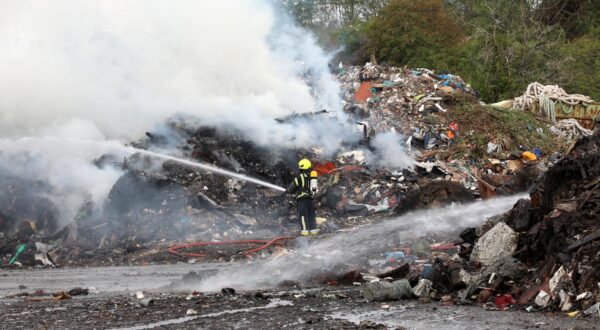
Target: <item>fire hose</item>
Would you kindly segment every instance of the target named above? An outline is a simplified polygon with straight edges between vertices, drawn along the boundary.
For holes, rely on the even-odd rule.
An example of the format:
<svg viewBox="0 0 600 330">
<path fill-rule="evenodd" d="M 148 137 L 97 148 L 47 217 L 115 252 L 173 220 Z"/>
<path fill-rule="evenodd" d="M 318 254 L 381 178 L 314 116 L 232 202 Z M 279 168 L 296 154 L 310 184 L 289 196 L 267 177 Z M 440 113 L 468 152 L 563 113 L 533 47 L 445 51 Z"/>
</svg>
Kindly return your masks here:
<svg viewBox="0 0 600 330">
<path fill-rule="evenodd" d="M 258 247 L 244 251 L 245 256 L 249 256 L 266 248 L 272 245 L 282 245 L 283 241 L 293 239 L 296 237 L 288 236 L 281 236 L 283 237 L 278 237 L 268 240 L 240 240 L 234 241 L 206 242 L 197 242 L 173 246 L 168 248 L 168 252 L 176 255 L 189 257 L 202 258 L 207 255 L 202 253 L 182 252 L 177 250 L 201 246 L 231 245 L 257 244 L 261 244 Z"/>
</svg>

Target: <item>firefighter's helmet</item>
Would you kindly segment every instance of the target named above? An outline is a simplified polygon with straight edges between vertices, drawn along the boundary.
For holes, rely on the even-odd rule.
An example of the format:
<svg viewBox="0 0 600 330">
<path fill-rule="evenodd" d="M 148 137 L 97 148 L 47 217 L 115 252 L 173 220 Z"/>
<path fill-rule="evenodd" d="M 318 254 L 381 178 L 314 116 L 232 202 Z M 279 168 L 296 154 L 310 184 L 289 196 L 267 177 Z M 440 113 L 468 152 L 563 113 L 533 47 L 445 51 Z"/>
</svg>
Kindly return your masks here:
<svg viewBox="0 0 600 330">
<path fill-rule="evenodd" d="M 311 161 L 307 159 L 306 158 L 299 161 L 298 166 L 300 170 L 307 170 L 311 168 L 312 166 Z"/>
</svg>

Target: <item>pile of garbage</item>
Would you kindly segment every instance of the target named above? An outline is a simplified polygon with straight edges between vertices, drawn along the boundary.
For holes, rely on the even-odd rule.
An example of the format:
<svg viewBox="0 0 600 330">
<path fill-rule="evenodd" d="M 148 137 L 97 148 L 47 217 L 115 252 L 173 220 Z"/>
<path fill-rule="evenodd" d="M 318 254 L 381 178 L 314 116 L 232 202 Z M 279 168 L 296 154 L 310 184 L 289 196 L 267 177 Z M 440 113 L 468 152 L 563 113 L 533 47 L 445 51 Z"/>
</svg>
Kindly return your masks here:
<svg viewBox="0 0 600 330">
<path fill-rule="evenodd" d="M 53 192 L 52 187 L 46 183 L 12 176 L 4 171 L 0 170 L 0 182 L 3 188 L 0 192 L 0 250 L 1 264 L 6 265 L 15 263 L 19 264 L 16 257 L 27 258 L 32 263 L 34 259 L 34 254 L 30 249 L 26 250 L 23 242 L 28 241 L 32 236 L 37 234 L 50 237 L 59 228 L 59 212 L 53 201 L 48 198 L 48 194 Z"/>
<path fill-rule="evenodd" d="M 108 154 L 94 161 L 95 166 L 117 166 L 125 172 L 112 188 L 100 213 L 91 202 L 83 203 L 73 223 L 63 228 L 47 222 L 59 217 L 55 204 L 41 197 L 50 192 L 49 188 L 38 195 L 24 195 L 17 189 L 8 189 L 1 193 L 2 210 L 15 210 L 2 218 L 2 235 L 0 243 L 4 266 L 121 265 L 180 261 L 183 257 L 167 253 L 167 247 L 185 243 L 245 240 L 297 235 L 298 227 L 295 202 L 292 197 L 242 180 L 206 172 L 175 161 L 160 161 L 142 153 L 137 153 L 122 161 Z M 132 143 L 136 148 L 154 150 L 173 145 L 188 158 L 286 187 L 297 172 L 297 159 L 309 157 L 319 174 L 319 191 L 316 197 L 318 221 L 323 232 L 332 232 L 341 228 L 374 221 L 398 212 L 435 205 L 473 200 L 473 193 L 460 185 L 434 179 L 434 174 L 410 168 L 393 170 L 370 166 L 360 159 L 360 143 L 342 148 L 337 155 L 326 157 L 316 149 L 268 149 L 256 145 L 234 130 L 221 130 L 211 126 L 193 126 L 174 119 L 159 133 L 148 132 L 146 138 Z M 245 257 L 246 246 L 221 246 L 207 252 L 207 258 L 227 261 Z"/>
<path fill-rule="evenodd" d="M 426 263 L 409 257 L 415 254 L 410 246 L 406 251 L 394 252 L 392 257 L 400 261 L 394 270 L 378 276 L 366 275 L 361 276 L 363 294 L 369 300 L 390 300 L 416 298 L 440 300 L 447 304 L 482 304 L 490 309 L 503 310 L 510 308 L 530 311 L 545 310 L 559 310 L 565 312 L 571 317 L 582 315 L 600 316 L 600 129 L 593 136 L 580 139 L 571 152 L 561 159 L 540 178 L 530 194 L 530 199 L 519 200 L 510 212 L 492 218 L 477 228 L 467 228 L 460 235 L 460 239 L 446 244 L 431 245 L 428 252 L 430 260 Z"/>
<path fill-rule="evenodd" d="M 551 136 L 540 122 L 528 117 L 526 122 L 518 122 L 515 129 L 530 132 L 520 137 L 499 131 L 504 118 L 493 116 L 498 111 L 481 106 L 475 91 L 458 76 L 449 74 L 438 75 L 427 69 L 412 70 L 367 64 L 363 67 L 349 67 L 339 78 L 346 93 L 345 110 L 360 128 L 355 143 L 343 144 L 334 155 L 324 155 L 318 145 L 300 149 L 259 147 L 239 131 L 204 125 L 196 119 L 172 118 L 158 132 L 148 132 L 145 138 L 130 144 L 136 148 L 155 150 L 175 150 L 185 158 L 209 164 L 286 187 L 296 173 L 298 158 L 310 158 L 319 176 L 319 192 L 316 197 L 317 213 L 323 232 L 333 232 L 340 228 L 366 223 L 411 210 L 508 194 L 525 190 L 549 162 L 545 156 L 551 152 Z M 95 166 L 117 166 L 126 173 L 115 183 L 100 213 L 91 201 L 84 203 L 70 225 L 59 227 L 57 207 L 46 196 L 58 193 L 42 182 L 4 185 L 12 188 L 0 192 L 0 254 L 4 265 L 15 264 L 32 265 L 133 264 L 176 261 L 182 258 L 165 252 L 169 246 L 185 243 L 208 241 L 225 241 L 295 235 L 297 228 L 296 212 L 293 198 L 238 179 L 221 176 L 199 170 L 174 161 L 158 161 L 141 152 L 123 160 L 106 154 L 94 161 Z M 393 168 L 374 165 L 367 160 L 376 136 L 390 132 L 403 134 L 406 148 L 416 161 L 412 168 Z M 275 122 L 339 120 L 326 117 L 326 110 L 280 118 Z M 216 249 L 208 256 L 223 261 L 245 256 L 238 247 Z M 490 140 L 477 145 L 473 141 L 503 137 L 502 141 Z M 41 187 L 21 192 L 19 187 Z M 472 118 L 483 113 L 490 118 Z M 543 149 L 534 147 L 545 141 Z M 6 176 L 3 180 L 22 180 Z M 484 148 L 483 155 L 475 151 Z"/>
<path fill-rule="evenodd" d="M 505 221 L 518 233 L 519 239 L 515 255 L 520 260 L 537 268 L 530 278 L 536 281 L 528 290 L 539 292 L 535 299 L 538 306 L 545 307 L 552 305 L 564 311 L 582 310 L 596 304 L 596 310 L 600 304 L 600 275 L 599 271 L 600 262 L 600 131 L 596 130 L 595 135 L 579 140 L 569 155 L 561 160 L 539 179 L 539 184 L 531 191 L 531 202 L 521 201 L 509 215 Z"/>
<path fill-rule="evenodd" d="M 368 62 L 364 67 L 348 67 L 342 70 L 339 78 L 344 89 L 345 111 L 362 127 L 367 137 L 383 132 L 399 133 L 406 137 L 406 148 L 415 156 L 418 171 L 426 172 L 435 177 L 459 183 L 479 197 L 487 198 L 525 190 L 536 176 L 547 168 L 547 157 L 555 154 L 561 144 L 556 141 L 555 135 L 550 132 L 550 125 L 531 114 L 520 111 L 500 110 L 486 106 L 477 97 L 477 93 L 459 76 L 451 74 L 439 74 L 427 69 L 412 69 L 374 65 Z"/>
<path fill-rule="evenodd" d="M 108 153 L 94 161 L 95 166 L 117 166 L 125 172 L 113 186 L 101 211 L 97 211 L 91 202 L 84 204 L 73 223 L 63 228 L 50 227 L 46 224 L 44 215 L 49 214 L 59 217 L 53 202 L 42 203 L 37 196 L 22 195 L 17 189 L 0 192 L 1 210 L 15 210 L 14 214 L 2 215 L 2 235 L 0 243 L 4 266 L 17 265 L 41 265 L 32 256 L 43 252 L 36 248 L 38 243 L 47 244 L 53 253 L 43 265 L 111 265 L 177 261 L 182 259 L 166 252 L 167 247 L 184 242 L 236 240 L 242 238 L 267 238 L 279 233 L 291 232 L 295 208 L 290 198 L 239 180 L 217 175 L 171 161 L 162 162 L 138 152 L 125 160 L 118 160 Z M 290 181 L 295 167 L 286 165 L 282 161 L 270 163 L 275 158 L 270 151 L 257 147 L 233 134 L 219 134 L 213 127 L 182 127 L 177 119 L 168 123 L 170 130 L 180 138 L 177 148 L 186 153 L 188 157 L 281 185 Z M 131 144 L 141 149 L 164 147 L 164 143 L 171 143 L 166 136 L 148 132 L 146 138 Z M 213 251 L 213 257 L 231 259 L 239 254 L 237 250 Z M 14 263 L 10 262 L 20 246 L 26 246 Z"/>
<path fill-rule="evenodd" d="M 421 142 L 428 132 L 430 136 L 424 145 L 425 149 L 430 149 L 434 146 L 445 144 L 436 134 L 441 131 L 445 132 L 447 127 L 443 116 L 437 116 L 446 113 L 449 109 L 444 105 L 444 101 L 447 96 L 454 93 L 460 93 L 475 96 L 476 92 L 458 76 L 450 74 L 435 75 L 433 71 L 426 69 L 410 69 L 380 66 L 368 63 L 363 67 L 350 67 L 343 71 L 339 78 L 343 88 L 346 92 L 344 98 L 346 102 L 345 111 L 353 116 L 358 120 L 367 124 L 371 132 L 394 131 L 407 136 L 414 134 L 421 137 Z"/>
</svg>

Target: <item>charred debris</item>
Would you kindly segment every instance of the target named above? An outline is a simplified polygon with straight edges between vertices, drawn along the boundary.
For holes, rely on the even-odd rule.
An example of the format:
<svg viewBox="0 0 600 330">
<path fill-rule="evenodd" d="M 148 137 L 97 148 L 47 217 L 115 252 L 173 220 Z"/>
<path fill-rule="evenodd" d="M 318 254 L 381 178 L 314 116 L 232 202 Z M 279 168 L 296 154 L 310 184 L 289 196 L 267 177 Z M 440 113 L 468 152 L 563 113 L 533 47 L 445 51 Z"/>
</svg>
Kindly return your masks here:
<svg viewBox="0 0 600 330">
<path fill-rule="evenodd" d="M 419 242 L 423 249 L 408 245 L 404 251 L 384 251 L 388 274 L 369 275 L 369 267 L 358 269 L 343 279 L 328 279 L 327 284 L 362 284 L 365 297 L 374 300 L 398 299 L 412 297 L 441 300 L 450 303 L 482 303 L 502 309 L 514 305 L 582 311 L 598 305 L 600 293 L 600 228 L 599 135 L 573 130 L 572 125 L 550 123 L 528 112 L 493 108 L 484 104 L 460 77 L 428 70 L 387 67 L 370 64 L 345 68 L 338 72 L 345 98 L 344 111 L 356 133 L 356 142 L 341 144 L 337 153 L 324 154 L 317 141 L 303 149 L 275 148 L 256 145 L 241 132 L 180 119 L 170 120 L 160 132 L 148 132 L 145 138 L 130 144 L 136 148 L 174 150 L 180 155 L 283 186 L 292 180 L 299 157 L 310 157 L 320 175 L 320 190 L 316 199 L 319 222 L 326 235 L 341 229 L 380 220 L 412 210 L 472 201 L 531 190 L 531 200 L 520 200 L 509 213 L 494 217 L 480 227 L 439 235 Z M 4 267 L 142 264 L 191 260 L 167 253 L 167 247 L 184 242 L 219 241 L 296 235 L 295 206 L 291 197 L 249 183 L 196 170 L 172 161 L 159 162 L 137 153 L 124 160 L 105 154 L 93 162 L 97 166 L 116 166 L 125 172 L 113 186 L 103 207 L 86 202 L 69 225 L 61 226 L 59 210 L 48 196 L 58 192 L 46 182 L 35 182 L 0 172 L 0 218 L 0 255 Z M 376 135 L 388 132 L 402 135 L 404 148 L 415 164 L 404 169 L 370 163 L 369 152 Z M 281 125 L 294 121 L 340 121 L 325 110 L 276 119 Z M 246 257 L 240 247 L 215 248 L 207 252 L 207 258 L 227 261 Z"/>
<path fill-rule="evenodd" d="M 437 300 L 447 305 L 460 304 L 478 304 L 493 310 L 524 309 L 528 312 L 546 310 L 565 312 L 569 317 L 589 316 L 600 317 L 600 220 L 600 130 L 592 136 L 580 139 L 571 151 L 538 179 L 530 193 L 530 199 L 520 199 L 508 213 L 490 218 L 479 227 L 467 228 L 452 238 L 446 236 L 450 244 L 429 244 L 425 257 L 420 247 L 428 242 L 424 238 L 418 243 L 399 245 L 396 250 L 387 253 L 385 267 L 367 267 L 330 280 L 343 282 L 347 277 L 360 286 L 365 298 L 376 301 L 407 299 L 418 299 L 422 302 Z"/>
</svg>

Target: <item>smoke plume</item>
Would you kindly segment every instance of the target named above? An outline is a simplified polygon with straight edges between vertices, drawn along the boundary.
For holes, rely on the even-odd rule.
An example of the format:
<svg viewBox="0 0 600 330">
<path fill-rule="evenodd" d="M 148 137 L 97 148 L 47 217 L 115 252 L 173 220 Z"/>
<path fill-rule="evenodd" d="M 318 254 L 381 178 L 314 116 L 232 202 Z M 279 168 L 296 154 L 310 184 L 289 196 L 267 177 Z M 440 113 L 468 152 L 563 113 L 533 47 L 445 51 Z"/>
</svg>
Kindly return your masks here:
<svg viewBox="0 0 600 330">
<path fill-rule="evenodd" d="M 413 165 L 414 161 L 404 150 L 402 137 L 398 134 L 393 132 L 379 133 L 372 140 L 371 144 L 374 149 L 374 151 L 367 157 L 372 159 L 372 164 L 385 168 L 393 169 L 406 168 Z"/>
<path fill-rule="evenodd" d="M 275 24 L 274 10 L 262 2 L 246 0 L 234 0 L 214 2 L 172 1 L 167 4 L 161 1 L 89 1 L 61 0 L 49 2 L 24 0 L 17 2 L 2 2 L 0 18 L 0 86 L 3 96 L 0 100 L 2 135 L 34 135 L 50 126 L 68 125 L 76 119 L 89 120 L 105 138 L 135 138 L 154 125 L 177 113 L 184 113 L 207 119 L 218 117 L 234 124 L 248 118 L 272 118 L 298 112 L 313 111 L 319 105 L 335 110 L 339 109 L 338 87 L 328 75 L 327 58 L 307 34 L 292 26 L 281 28 Z M 318 94 L 312 96 L 310 84 L 316 84 Z"/>
<path fill-rule="evenodd" d="M 60 205 L 67 210 L 62 216 L 69 219 L 84 196 L 100 206 L 121 172 L 115 168 L 96 168 L 89 163 L 104 152 L 120 152 L 120 145 L 137 138 L 174 115 L 185 115 L 208 124 L 234 128 L 259 145 L 287 147 L 325 145 L 328 150 L 336 149 L 342 141 L 358 141 L 359 135 L 345 126 L 303 122 L 276 124 L 275 118 L 292 114 L 325 109 L 342 118 L 340 88 L 328 71 L 329 57 L 316 44 L 314 38 L 272 7 L 272 2 L 249 0 L 203 1 L 113 0 L 67 0 L 45 1 L 0 1 L 0 123 L 1 167 L 12 174 L 51 182 L 66 199 Z"/>
</svg>

